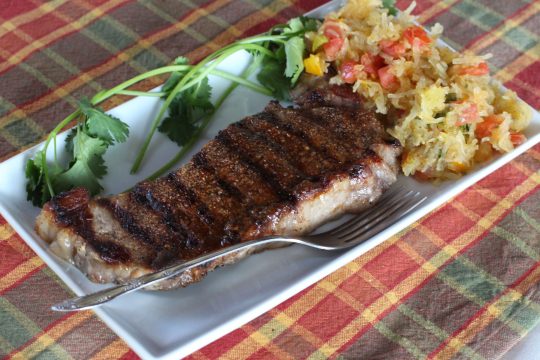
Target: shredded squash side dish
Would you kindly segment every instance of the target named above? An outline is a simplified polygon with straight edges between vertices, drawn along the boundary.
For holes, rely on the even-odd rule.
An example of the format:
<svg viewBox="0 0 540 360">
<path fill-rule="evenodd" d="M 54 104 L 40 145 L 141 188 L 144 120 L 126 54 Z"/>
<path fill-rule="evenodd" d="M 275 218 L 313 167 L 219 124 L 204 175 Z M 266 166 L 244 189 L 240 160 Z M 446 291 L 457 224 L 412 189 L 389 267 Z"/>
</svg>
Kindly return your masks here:
<svg viewBox="0 0 540 360">
<path fill-rule="evenodd" d="M 525 140 L 522 130 L 526 128 L 532 117 L 532 110 L 510 90 L 503 92 L 499 83 L 489 76 L 488 57 L 457 53 L 437 42 L 444 28 L 436 23 L 428 32 L 416 24 L 411 13 L 414 7 L 414 3 L 405 11 L 393 16 L 382 5 L 381 0 L 350 0 L 339 12 L 329 14 L 317 32 L 308 35 L 311 45 L 310 54 L 304 61 L 305 71 L 313 75 L 322 76 L 332 68 L 338 73 L 329 80 L 335 84 L 348 83 L 371 106 L 375 107 L 377 112 L 387 114 L 395 119 L 395 125 L 388 129 L 389 133 L 401 141 L 405 149 L 402 161 L 402 169 L 405 175 L 412 175 L 421 179 L 445 179 L 457 177 L 471 169 L 475 164 L 489 159 L 497 152 L 508 152 Z"/>
</svg>

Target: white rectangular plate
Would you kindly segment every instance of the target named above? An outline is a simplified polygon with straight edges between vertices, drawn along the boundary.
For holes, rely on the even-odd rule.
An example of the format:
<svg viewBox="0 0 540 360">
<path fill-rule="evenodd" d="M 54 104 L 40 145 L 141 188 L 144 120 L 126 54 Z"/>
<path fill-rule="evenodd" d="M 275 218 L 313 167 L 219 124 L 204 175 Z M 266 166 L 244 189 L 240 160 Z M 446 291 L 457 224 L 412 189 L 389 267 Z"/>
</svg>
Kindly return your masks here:
<svg viewBox="0 0 540 360">
<path fill-rule="evenodd" d="M 142 291 L 127 295 L 95 310 L 98 316 L 138 354 L 144 358 L 174 359 L 185 356 L 224 335 L 265 312 L 371 249 L 520 154 L 540 141 L 540 114 L 535 111 L 533 121 L 525 133 L 528 140 L 515 150 L 479 167 L 461 179 L 436 186 L 418 183 L 402 176 L 398 181 L 419 190 L 428 196 L 428 200 L 413 212 L 363 244 L 344 252 L 324 252 L 297 246 L 265 252 L 213 272 L 203 281 L 183 289 L 156 293 Z M 73 266 L 51 254 L 46 245 L 33 231 L 34 222 L 39 210 L 26 201 L 24 170 L 25 162 L 40 148 L 41 144 L 0 164 L 0 212 L 24 240 L 63 281 L 78 295 L 90 293 L 106 287 L 92 283 Z M 104 181 L 105 193 L 113 194 L 123 191 L 150 174 L 177 152 L 178 148 L 160 134 L 154 138 L 142 172 L 134 176 L 127 175 L 135 154 L 159 105 L 155 98 L 136 98 L 109 111 L 130 125 L 131 133 L 128 142 L 114 147 L 106 155 L 109 172 Z M 270 99 L 239 87 L 225 103 L 210 128 L 189 157 L 230 123 L 262 110 Z M 248 62 L 247 54 L 239 53 L 227 61 L 221 68 L 239 74 Z M 214 94 L 218 94 L 228 86 L 228 82 L 211 77 Z M 309 15 L 320 16 L 336 8 L 338 2 L 332 2 L 314 11 Z M 59 144 L 64 144 L 62 135 Z"/>
</svg>

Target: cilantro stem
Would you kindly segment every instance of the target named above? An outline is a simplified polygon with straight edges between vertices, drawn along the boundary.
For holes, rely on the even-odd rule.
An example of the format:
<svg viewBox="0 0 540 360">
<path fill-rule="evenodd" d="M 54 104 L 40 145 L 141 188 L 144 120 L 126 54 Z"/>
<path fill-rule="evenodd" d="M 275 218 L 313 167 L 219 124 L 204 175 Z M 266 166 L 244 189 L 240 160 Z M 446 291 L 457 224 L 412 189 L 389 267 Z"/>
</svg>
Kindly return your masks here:
<svg viewBox="0 0 540 360">
<path fill-rule="evenodd" d="M 146 179 L 148 180 L 152 180 L 157 178 L 164 174 L 189 152 L 206 129 L 216 112 L 221 106 L 231 93 L 235 90 L 238 85 L 243 83 L 241 81 L 237 81 L 231 84 L 216 101 L 214 109 L 211 114 L 208 114 L 205 118 L 201 126 L 187 144 L 185 144 L 175 156 Z M 242 80 L 250 76 L 260 63 L 260 56 L 244 70 L 240 76 Z M 265 95 L 272 96 L 272 93 L 268 91 Z"/>
<path fill-rule="evenodd" d="M 147 92 L 143 91 L 125 90 L 121 90 L 116 93 L 116 95 L 121 95 L 134 96 L 139 97 L 137 96 L 154 97 L 161 97 L 167 94 L 164 92 Z"/>
<path fill-rule="evenodd" d="M 188 71 L 173 89 L 165 100 L 158 114 L 151 123 L 149 131 L 137 156 L 131 169 L 132 174 L 138 171 L 155 132 L 159 125 L 169 106 L 177 94 L 200 82 L 204 78 L 229 56 L 240 50 L 254 50 L 272 58 L 276 55 L 267 48 L 260 45 L 250 43 L 244 44 L 239 44 L 235 43 L 230 46 L 226 47 L 204 59 Z"/>
<path fill-rule="evenodd" d="M 50 143 L 53 139 L 55 140 L 58 133 L 73 120 L 80 116 L 81 113 L 79 109 L 78 109 L 63 120 L 54 128 L 48 136 L 44 145 L 41 158 L 41 164 L 42 166 L 44 179 L 48 189 L 51 196 L 54 196 L 55 194 L 52 183 L 49 176 L 47 164 L 47 158 L 46 156 L 48 147 Z M 56 151 L 56 144 L 55 146 L 55 153 Z"/>
<path fill-rule="evenodd" d="M 240 85 L 242 85 L 250 89 L 267 96 L 272 96 L 272 92 L 265 87 L 253 82 L 248 80 L 241 76 L 237 76 L 229 73 L 225 71 L 215 69 L 209 74 L 218 76 L 224 79 L 232 81 Z"/>
</svg>

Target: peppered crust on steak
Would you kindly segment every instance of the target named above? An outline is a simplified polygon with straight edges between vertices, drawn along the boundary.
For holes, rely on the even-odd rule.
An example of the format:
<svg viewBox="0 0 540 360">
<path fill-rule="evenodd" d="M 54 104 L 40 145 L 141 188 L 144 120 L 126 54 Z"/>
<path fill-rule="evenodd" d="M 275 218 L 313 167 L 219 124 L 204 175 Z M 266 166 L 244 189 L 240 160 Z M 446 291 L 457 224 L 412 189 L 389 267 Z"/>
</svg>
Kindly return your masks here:
<svg viewBox="0 0 540 360">
<path fill-rule="evenodd" d="M 36 222 L 36 232 L 50 244 L 51 251 L 72 262 L 96 282 L 122 282 L 236 243 L 274 234 L 293 235 L 308 233 L 323 223 L 344 213 L 360 211 L 378 199 L 384 190 L 397 180 L 398 162 L 402 149 L 398 141 L 389 137 L 372 111 L 363 110 L 356 101 L 333 101 L 334 96 L 343 100 L 342 94 L 327 93 L 319 89 L 296 101 L 305 106 L 284 108 L 276 102 L 270 102 L 263 112 L 247 117 L 223 130 L 194 156 L 188 164 L 158 180 L 141 182 L 130 191 L 114 196 L 90 198 L 86 190 L 78 188 L 58 195 L 45 205 Z M 200 280 L 209 271 L 223 264 L 233 262 L 249 254 L 245 252 L 226 257 L 188 271 L 177 277 L 159 283 L 155 288 L 161 289 L 187 285 Z"/>
</svg>

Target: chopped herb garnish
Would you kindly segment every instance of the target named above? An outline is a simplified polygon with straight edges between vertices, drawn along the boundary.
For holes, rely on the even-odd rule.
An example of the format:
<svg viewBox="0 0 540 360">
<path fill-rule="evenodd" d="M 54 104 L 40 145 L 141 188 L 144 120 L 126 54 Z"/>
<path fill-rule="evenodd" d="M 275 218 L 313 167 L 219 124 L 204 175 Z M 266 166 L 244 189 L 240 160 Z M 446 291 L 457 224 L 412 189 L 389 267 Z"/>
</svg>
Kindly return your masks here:
<svg viewBox="0 0 540 360">
<path fill-rule="evenodd" d="M 434 115 L 434 119 L 435 118 L 445 117 L 449 111 L 449 109 L 445 109 L 445 110 L 438 112 Z"/>
<path fill-rule="evenodd" d="M 449 93 L 447 94 L 446 94 L 445 98 L 445 102 L 448 103 L 453 102 L 457 100 L 457 95 L 454 93 Z"/>
<path fill-rule="evenodd" d="M 395 6 L 396 1 L 394 0 L 383 0 L 382 3 L 383 7 L 387 9 L 388 9 L 388 14 L 391 15 L 395 16 L 397 13 L 397 9 Z"/>
<path fill-rule="evenodd" d="M 96 107 L 87 99 L 83 99 L 79 104 L 79 109 L 74 113 L 77 123 L 66 138 L 66 149 L 72 160 L 64 168 L 55 160 L 53 164 L 47 164 L 45 152 L 48 144 L 61 128 L 53 130 L 46 143 L 45 149 L 36 153 L 34 158 L 28 160 L 26 166 L 27 187 L 28 198 L 34 205 L 41 206 L 56 193 L 80 186 L 87 188 L 93 194 L 97 194 L 103 189 L 99 181 L 107 172 L 103 156 L 109 146 L 126 140 L 129 133 L 128 126 L 116 118 L 103 112 L 100 108 Z"/>
</svg>

